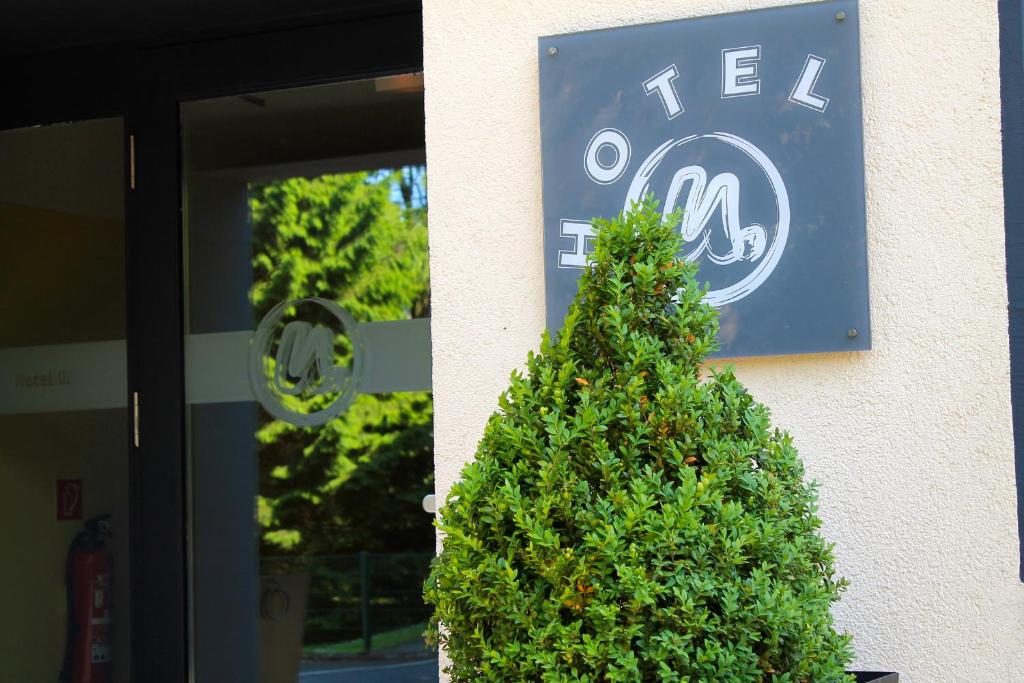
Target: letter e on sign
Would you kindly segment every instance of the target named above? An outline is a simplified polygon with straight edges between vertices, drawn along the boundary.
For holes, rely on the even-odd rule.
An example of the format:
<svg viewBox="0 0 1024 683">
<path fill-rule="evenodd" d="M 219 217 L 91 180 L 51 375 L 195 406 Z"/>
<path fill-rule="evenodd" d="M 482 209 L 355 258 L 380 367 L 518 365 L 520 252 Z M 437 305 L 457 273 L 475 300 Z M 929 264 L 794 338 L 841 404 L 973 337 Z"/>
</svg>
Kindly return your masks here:
<svg viewBox="0 0 1024 683">
<path fill-rule="evenodd" d="M 58 521 L 73 520 L 81 520 L 83 516 L 83 488 L 81 479 L 57 479 L 56 484 L 56 504 L 57 512 L 56 517 Z"/>
<path fill-rule="evenodd" d="M 761 45 L 722 50 L 722 98 L 755 95 L 760 94 L 760 80 L 758 76 L 758 65 L 761 55 Z"/>
</svg>

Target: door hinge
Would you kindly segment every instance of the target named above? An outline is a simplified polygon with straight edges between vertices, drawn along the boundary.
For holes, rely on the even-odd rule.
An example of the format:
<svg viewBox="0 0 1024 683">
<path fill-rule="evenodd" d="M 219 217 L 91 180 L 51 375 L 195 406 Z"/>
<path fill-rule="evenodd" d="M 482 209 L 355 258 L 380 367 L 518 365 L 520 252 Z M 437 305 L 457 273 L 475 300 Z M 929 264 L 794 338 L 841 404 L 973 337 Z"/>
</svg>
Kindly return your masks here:
<svg viewBox="0 0 1024 683">
<path fill-rule="evenodd" d="M 134 191 L 136 188 L 136 155 L 135 138 L 134 134 L 129 134 L 129 173 L 130 189 Z"/>
<path fill-rule="evenodd" d="M 140 448 L 140 421 L 139 398 L 139 394 L 137 391 L 132 393 L 133 415 L 133 441 L 136 448 Z"/>
</svg>

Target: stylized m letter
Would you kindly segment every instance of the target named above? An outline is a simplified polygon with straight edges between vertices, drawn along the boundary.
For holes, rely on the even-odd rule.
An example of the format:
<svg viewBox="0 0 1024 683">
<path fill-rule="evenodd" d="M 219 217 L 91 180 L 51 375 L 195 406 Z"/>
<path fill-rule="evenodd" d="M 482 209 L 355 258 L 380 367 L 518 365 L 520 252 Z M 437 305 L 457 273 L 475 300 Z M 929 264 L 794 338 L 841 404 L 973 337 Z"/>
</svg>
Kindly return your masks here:
<svg viewBox="0 0 1024 683">
<path fill-rule="evenodd" d="M 298 395 L 322 379 L 322 383 L 314 388 L 314 393 L 321 394 L 334 390 L 338 372 L 345 373 L 346 369 L 336 367 L 334 361 L 334 344 L 331 330 L 321 325 L 314 326 L 302 321 L 294 321 L 285 325 L 278 348 L 274 372 L 274 385 L 277 390 L 286 395 Z"/>
<path fill-rule="evenodd" d="M 718 174 L 708 182 L 707 173 L 703 167 L 694 165 L 681 168 L 675 173 L 669 188 L 665 209 L 666 216 L 675 210 L 683 187 L 688 181 L 691 185 L 683 209 L 681 232 L 685 243 L 693 242 L 703 235 L 697 247 L 687 258 L 696 259 L 706 250 L 711 261 L 721 265 L 743 260 L 758 261 L 767 246 L 767 234 L 764 226 L 756 223 L 743 227 L 740 220 L 739 199 L 739 181 L 735 174 L 726 172 Z M 723 255 L 715 254 L 710 243 L 712 233 L 707 227 L 716 209 L 720 210 L 724 236 L 730 245 L 729 251 Z"/>
</svg>

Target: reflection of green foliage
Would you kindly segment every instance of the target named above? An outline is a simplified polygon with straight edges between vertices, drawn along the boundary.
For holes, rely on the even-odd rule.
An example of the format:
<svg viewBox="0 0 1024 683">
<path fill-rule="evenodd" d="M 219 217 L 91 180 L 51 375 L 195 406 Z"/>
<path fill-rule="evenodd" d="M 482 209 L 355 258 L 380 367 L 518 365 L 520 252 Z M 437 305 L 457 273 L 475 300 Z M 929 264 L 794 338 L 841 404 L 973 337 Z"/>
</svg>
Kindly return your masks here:
<svg viewBox="0 0 1024 683">
<path fill-rule="evenodd" d="M 358 396 L 344 415 L 319 428 L 299 428 L 262 414 L 257 436 L 260 447 L 260 493 L 258 513 L 265 553 L 324 554 L 357 551 L 432 550 L 431 518 L 419 508 L 423 495 L 432 491 L 432 401 L 429 392 Z M 422 191 L 423 169 L 405 169 L 396 172 L 327 175 L 311 179 L 295 178 L 252 186 L 249 197 L 254 236 L 252 301 L 257 321 L 279 302 L 308 296 L 335 300 L 361 322 L 395 320 L 429 316 L 429 280 L 425 204 L 391 199 L 411 197 L 410 182 Z M 334 397 L 322 396 L 294 401 L 301 410 L 318 410 Z M 347 356 L 347 345 L 339 338 L 335 348 Z"/>
<path fill-rule="evenodd" d="M 314 296 L 336 300 L 359 321 L 394 320 L 428 315 L 429 279 L 425 207 L 401 207 L 390 199 L 392 185 L 405 181 L 406 175 L 354 173 L 313 178 L 294 178 L 253 187 L 251 194 L 251 218 L 254 228 L 254 284 L 251 295 L 258 319 L 279 302 Z"/>
</svg>

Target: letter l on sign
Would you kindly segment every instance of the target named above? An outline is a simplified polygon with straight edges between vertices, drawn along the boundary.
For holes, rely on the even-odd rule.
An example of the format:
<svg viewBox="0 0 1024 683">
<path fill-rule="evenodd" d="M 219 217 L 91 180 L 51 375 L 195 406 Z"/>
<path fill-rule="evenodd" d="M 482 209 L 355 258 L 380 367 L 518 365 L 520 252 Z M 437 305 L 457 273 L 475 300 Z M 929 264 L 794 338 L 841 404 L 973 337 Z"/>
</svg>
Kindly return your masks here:
<svg viewBox="0 0 1024 683">
<path fill-rule="evenodd" d="M 827 60 L 809 53 L 799 77 L 789 97 L 791 101 L 819 112 L 824 112 L 830 100 L 813 93 L 814 87 Z"/>
</svg>

